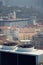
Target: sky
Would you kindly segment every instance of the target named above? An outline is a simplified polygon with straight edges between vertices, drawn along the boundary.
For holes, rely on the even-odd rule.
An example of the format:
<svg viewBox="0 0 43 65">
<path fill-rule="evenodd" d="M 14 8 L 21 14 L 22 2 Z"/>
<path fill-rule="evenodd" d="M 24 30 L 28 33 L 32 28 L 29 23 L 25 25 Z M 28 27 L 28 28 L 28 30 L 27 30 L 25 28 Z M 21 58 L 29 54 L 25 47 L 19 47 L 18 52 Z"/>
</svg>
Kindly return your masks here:
<svg viewBox="0 0 43 65">
<path fill-rule="evenodd" d="M 10 0 L 11 4 L 21 6 L 25 5 L 23 6 L 34 6 L 36 4 L 36 0 Z"/>
<path fill-rule="evenodd" d="M 31 7 L 29 6 L 38 7 L 43 7 L 43 0 L 5 0 L 7 3 L 7 4 L 11 5 L 22 6 L 28 6 Z M 5 1 L 3 0 L 1 0 L 3 1 Z"/>
</svg>

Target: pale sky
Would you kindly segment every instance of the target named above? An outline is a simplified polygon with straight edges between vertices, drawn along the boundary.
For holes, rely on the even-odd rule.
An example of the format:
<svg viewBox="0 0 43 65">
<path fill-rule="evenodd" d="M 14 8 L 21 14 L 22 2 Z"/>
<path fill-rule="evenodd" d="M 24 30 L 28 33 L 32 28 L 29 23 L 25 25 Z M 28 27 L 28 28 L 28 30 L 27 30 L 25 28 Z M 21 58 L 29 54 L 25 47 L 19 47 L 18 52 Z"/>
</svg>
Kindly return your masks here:
<svg viewBox="0 0 43 65">
<path fill-rule="evenodd" d="M 43 0 L 6 0 L 5 1 L 9 2 L 7 3 L 11 5 L 23 6 L 32 6 L 37 7 L 37 6 L 41 7 L 39 6 L 43 7 Z M 4 0 L 3 0 L 3 1 L 4 1 Z"/>
</svg>

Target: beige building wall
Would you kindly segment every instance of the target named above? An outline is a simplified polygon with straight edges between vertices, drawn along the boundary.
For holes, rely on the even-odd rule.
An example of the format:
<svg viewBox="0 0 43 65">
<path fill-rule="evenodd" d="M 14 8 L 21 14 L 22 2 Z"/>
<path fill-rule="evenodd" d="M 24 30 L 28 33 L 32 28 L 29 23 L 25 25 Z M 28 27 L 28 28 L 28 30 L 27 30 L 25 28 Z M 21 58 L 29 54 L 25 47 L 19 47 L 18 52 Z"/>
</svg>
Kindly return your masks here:
<svg viewBox="0 0 43 65">
<path fill-rule="evenodd" d="M 28 40 L 32 38 L 32 36 L 36 34 L 36 32 L 32 33 L 26 33 L 28 34 L 24 33 L 19 33 L 19 39 L 26 40 L 24 39 Z"/>
</svg>

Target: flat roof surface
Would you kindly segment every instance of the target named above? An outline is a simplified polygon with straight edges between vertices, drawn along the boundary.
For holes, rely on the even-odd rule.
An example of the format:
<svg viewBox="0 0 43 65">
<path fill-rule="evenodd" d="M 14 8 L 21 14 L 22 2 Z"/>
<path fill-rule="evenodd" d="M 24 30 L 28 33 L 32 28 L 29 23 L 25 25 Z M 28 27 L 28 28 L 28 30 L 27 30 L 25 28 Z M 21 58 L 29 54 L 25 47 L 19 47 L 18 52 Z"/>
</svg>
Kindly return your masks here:
<svg viewBox="0 0 43 65">
<path fill-rule="evenodd" d="M 43 55 L 43 50 L 33 49 L 32 51 L 26 52 L 17 51 L 16 49 L 12 50 L 10 50 L 0 49 L 0 51 L 5 52 L 15 53 L 20 54 L 32 55 Z"/>
</svg>

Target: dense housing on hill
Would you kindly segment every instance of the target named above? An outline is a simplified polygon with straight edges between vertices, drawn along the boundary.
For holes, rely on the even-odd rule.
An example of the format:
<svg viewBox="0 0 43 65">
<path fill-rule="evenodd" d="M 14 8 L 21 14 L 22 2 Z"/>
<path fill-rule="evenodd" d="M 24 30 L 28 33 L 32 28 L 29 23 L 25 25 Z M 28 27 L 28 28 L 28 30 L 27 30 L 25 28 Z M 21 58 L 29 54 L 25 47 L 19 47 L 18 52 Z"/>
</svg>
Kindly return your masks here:
<svg viewBox="0 0 43 65">
<path fill-rule="evenodd" d="M 1 7 L 0 5 L 0 16 L 8 16 L 8 14 L 14 11 L 16 12 L 17 18 L 28 18 L 35 15 L 36 16 L 38 17 L 36 18 L 43 18 L 43 13 L 40 11 L 39 11 L 36 9 L 32 7 L 29 8 L 25 7 L 12 6 L 6 7 L 8 6 L 2 6 L 0 2 Z"/>
</svg>

